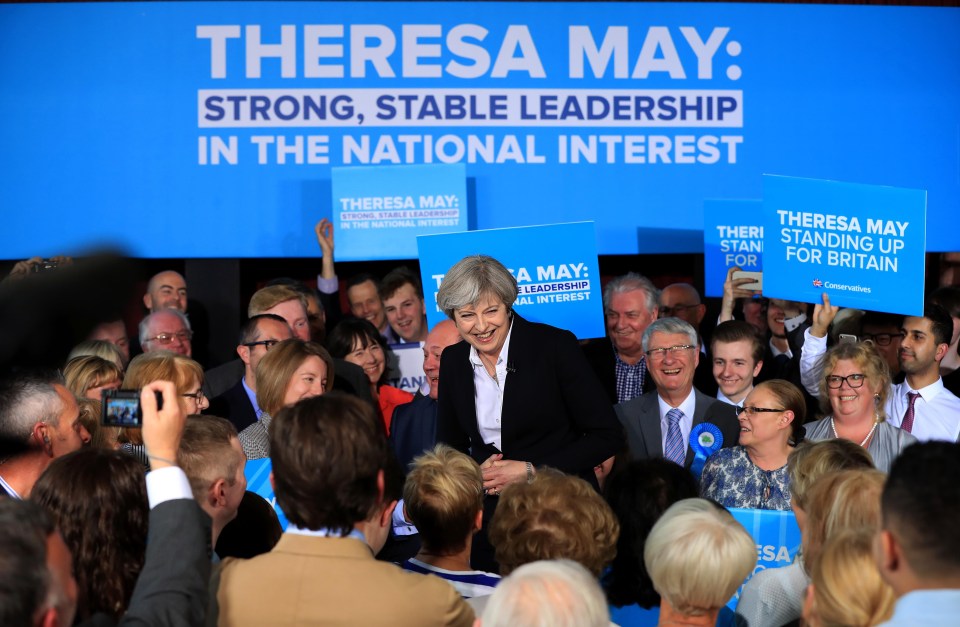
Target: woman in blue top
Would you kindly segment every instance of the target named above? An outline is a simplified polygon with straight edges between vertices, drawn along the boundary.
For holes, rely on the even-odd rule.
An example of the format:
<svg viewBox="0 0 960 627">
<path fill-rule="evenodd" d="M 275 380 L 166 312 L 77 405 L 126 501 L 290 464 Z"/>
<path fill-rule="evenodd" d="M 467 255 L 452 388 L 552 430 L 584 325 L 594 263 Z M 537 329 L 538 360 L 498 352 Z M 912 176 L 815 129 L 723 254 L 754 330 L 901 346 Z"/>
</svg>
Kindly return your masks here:
<svg viewBox="0 0 960 627">
<path fill-rule="evenodd" d="M 729 507 L 777 510 L 790 510 L 790 496 L 787 459 L 790 452 L 804 437 L 805 400 L 797 386 L 783 380 L 771 380 L 758 384 L 737 411 L 741 429 L 738 446 L 720 450 L 708 459 L 703 470 L 700 483 L 701 496 Z"/>
</svg>

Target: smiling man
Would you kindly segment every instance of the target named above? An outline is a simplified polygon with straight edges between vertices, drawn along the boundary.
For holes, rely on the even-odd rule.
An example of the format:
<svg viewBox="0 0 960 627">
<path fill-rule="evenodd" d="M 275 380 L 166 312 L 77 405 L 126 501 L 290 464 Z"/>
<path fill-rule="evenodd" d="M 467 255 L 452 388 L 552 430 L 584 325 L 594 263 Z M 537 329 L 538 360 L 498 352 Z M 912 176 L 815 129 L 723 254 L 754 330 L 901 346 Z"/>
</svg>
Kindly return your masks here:
<svg viewBox="0 0 960 627">
<path fill-rule="evenodd" d="M 713 374 L 719 388 L 717 398 L 722 401 L 737 406 L 742 406 L 744 400 L 754 387 L 754 380 L 763 366 L 764 347 L 752 325 L 744 321 L 730 320 L 717 326 L 711 339 L 712 366 Z"/>
<path fill-rule="evenodd" d="M 402 266 L 393 270 L 384 277 L 379 286 L 379 294 L 387 321 L 395 333 L 406 343 L 422 343 L 427 337 L 427 327 L 423 294 L 419 279 L 407 268 Z"/>
<path fill-rule="evenodd" d="M 400 339 L 389 325 L 379 293 L 377 280 L 372 275 L 364 273 L 353 277 L 347 282 L 346 293 L 351 312 L 355 317 L 365 319 L 371 322 L 389 344 L 399 343 Z"/>
<path fill-rule="evenodd" d="M 149 280 L 146 292 L 143 297 L 144 306 L 152 313 L 168 308 L 173 308 L 185 313 L 187 309 L 187 287 L 184 277 L 175 271 L 164 271 L 155 275 Z"/>
<path fill-rule="evenodd" d="M 700 356 L 696 330 L 688 323 L 677 318 L 662 318 L 648 325 L 642 337 L 642 345 L 650 373 L 656 384 L 656 389 L 630 401 L 615 405 L 616 414 L 627 432 L 630 454 L 635 460 L 662 457 L 689 468 L 695 454 L 689 446 L 690 434 L 694 426 L 704 422 L 716 424 L 722 434 L 724 447 L 736 445 L 739 437 L 739 426 L 734 407 L 710 397 L 695 389 L 693 383 L 694 375 Z"/>
</svg>

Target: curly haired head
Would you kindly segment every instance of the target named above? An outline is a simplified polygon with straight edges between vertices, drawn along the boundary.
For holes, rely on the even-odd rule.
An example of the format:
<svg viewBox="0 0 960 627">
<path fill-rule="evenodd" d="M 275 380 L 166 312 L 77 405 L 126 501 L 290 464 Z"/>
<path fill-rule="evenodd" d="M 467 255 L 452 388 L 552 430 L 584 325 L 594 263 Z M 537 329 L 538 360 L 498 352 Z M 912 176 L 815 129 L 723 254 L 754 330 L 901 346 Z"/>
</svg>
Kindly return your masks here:
<svg viewBox="0 0 960 627">
<path fill-rule="evenodd" d="M 489 538 L 495 549 L 495 557 L 500 566 L 500 573 L 505 576 L 523 564 L 544 559 L 571 559 L 581 564 L 597 577 L 616 555 L 616 544 L 620 531 L 617 519 L 603 498 L 584 480 L 549 468 L 542 468 L 531 483 L 513 484 L 504 489 L 489 528 Z"/>
</svg>

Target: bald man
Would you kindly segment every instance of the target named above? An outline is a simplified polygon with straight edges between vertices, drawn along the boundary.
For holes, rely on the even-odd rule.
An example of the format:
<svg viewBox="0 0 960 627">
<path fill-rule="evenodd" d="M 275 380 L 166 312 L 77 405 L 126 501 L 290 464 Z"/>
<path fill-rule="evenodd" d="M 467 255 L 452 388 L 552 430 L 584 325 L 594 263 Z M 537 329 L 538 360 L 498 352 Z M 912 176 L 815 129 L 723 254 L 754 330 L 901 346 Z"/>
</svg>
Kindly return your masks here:
<svg viewBox="0 0 960 627">
<path fill-rule="evenodd" d="M 460 341 L 461 337 L 452 320 L 443 320 L 437 324 L 427 336 L 423 347 L 424 361 L 423 367 L 429 387 L 428 395 L 418 392 L 411 402 L 397 407 L 394 412 L 389 439 L 398 460 L 404 468 L 408 467 L 415 457 L 432 448 L 436 443 L 437 396 L 439 388 L 439 375 L 441 354 L 445 348 Z"/>
<path fill-rule="evenodd" d="M 187 312 L 187 287 L 184 277 L 175 271 L 164 271 L 155 275 L 149 280 L 146 292 L 143 297 L 144 306 L 152 313 L 169 308 L 177 309 L 181 312 Z"/>
</svg>

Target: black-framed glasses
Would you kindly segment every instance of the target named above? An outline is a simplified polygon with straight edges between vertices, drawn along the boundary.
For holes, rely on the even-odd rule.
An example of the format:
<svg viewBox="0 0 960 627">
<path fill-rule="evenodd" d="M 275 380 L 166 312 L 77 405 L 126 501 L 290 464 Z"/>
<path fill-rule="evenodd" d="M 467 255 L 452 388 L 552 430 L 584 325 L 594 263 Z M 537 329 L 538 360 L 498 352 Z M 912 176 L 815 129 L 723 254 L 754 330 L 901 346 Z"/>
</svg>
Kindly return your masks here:
<svg viewBox="0 0 960 627">
<path fill-rule="evenodd" d="M 900 339 L 901 335 L 900 333 L 893 334 L 889 333 L 883 333 L 871 334 L 863 333 L 861 336 L 861 340 L 874 342 L 877 346 L 886 346 L 890 345 L 894 338 Z"/>
<path fill-rule="evenodd" d="M 260 345 L 264 346 L 265 350 L 268 351 L 275 345 L 279 343 L 281 340 L 272 339 L 268 340 L 265 340 L 245 343 L 242 345 L 252 349 L 253 348 Z"/>
<path fill-rule="evenodd" d="M 203 391 L 201 390 L 195 393 L 185 393 L 180 396 L 193 399 L 197 404 L 202 404 L 205 397 Z"/>
<path fill-rule="evenodd" d="M 154 337 L 151 338 L 147 341 L 155 341 L 162 345 L 167 345 L 173 342 L 174 339 L 178 339 L 181 343 L 191 341 L 193 334 L 191 330 L 182 330 L 176 333 L 161 333 Z"/>
<path fill-rule="evenodd" d="M 858 388 L 862 387 L 866 378 L 866 375 L 857 373 L 845 376 L 831 375 L 826 377 L 826 382 L 829 389 L 840 389 L 845 380 L 850 388 Z"/>
<path fill-rule="evenodd" d="M 675 346 L 660 348 L 656 348 L 645 351 L 647 358 L 654 360 L 662 360 L 668 352 L 673 356 L 677 356 L 680 352 L 696 348 L 694 345 L 675 345 Z"/>
<path fill-rule="evenodd" d="M 739 406 L 735 408 L 736 410 L 736 415 L 739 416 L 745 413 L 748 417 L 752 417 L 760 413 L 777 413 L 786 411 L 786 409 L 771 408 L 752 406 L 745 406 L 739 407 Z"/>
<path fill-rule="evenodd" d="M 679 304 L 672 306 L 659 306 L 659 317 L 662 318 L 675 316 L 675 315 L 688 309 L 699 307 L 698 304 Z"/>
</svg>

